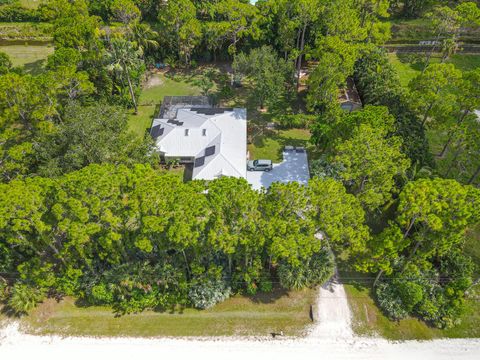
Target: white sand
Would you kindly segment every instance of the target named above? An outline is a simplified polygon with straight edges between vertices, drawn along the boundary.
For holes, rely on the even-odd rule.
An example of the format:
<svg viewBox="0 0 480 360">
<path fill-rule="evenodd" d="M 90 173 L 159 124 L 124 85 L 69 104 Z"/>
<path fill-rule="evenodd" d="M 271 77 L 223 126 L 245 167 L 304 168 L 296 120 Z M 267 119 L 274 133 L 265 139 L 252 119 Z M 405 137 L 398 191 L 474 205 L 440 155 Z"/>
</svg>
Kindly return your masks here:
<svg viewBox="0 0 480 360">
<path fill-rule="evenodd" d="M 331 289 L 321 289 L 319 295 L 319 304 L 317 314 L 318 323 L 313 327 L 309 335 L 303 339 L 271 339 L 255 340 L 228 338 L 218 339 L 152 339 L 130 338 L 63 338 L 56 336 L 33 336 L 20 333 L 16 322 L 0 330 L 0 359 L 33 359 L 37 360 L 70 359 L 92 360 L 101 359 L 126 359 L 130 360 L 151 359 L 190 359 L 194 360 L 207 359 L 241 360 L 260 359 L 287 359 L 292 360 L 315 359 L 365 359 L 374 360 L 396 359 L 400 360 L 480 359 L 480 339 L 437 340 L 422 342 L 417 341 L 391 342 L 376 338 L 362 338 L 354 336 L 351 330 L 351 316 L 344 290 L 342 285 L 333 284 Z"/>
<path fill-rule="evenodd" d="M 351 340 L 354 336 L 351 326 L 351 315 L 346 294 L 343 285 L 339 284 L 335 281 L 320 288 L 317 300 L 317 310 L 315 318 L 316 324 L 309 334 L 309 338 L 326 338 L 338 340 Z"/>
</svg>

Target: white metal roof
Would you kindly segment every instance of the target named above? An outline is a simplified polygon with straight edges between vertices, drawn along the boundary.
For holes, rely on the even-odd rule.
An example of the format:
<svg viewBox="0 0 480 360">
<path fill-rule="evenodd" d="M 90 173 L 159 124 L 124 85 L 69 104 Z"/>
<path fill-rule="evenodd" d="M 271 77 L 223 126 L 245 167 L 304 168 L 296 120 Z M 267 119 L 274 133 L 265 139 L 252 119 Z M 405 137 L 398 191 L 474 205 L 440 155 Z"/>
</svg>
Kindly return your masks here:
<svg viewBox="0 0 480 360">
<path fill-rule="evenodd" d="M 215 109 L 214 113 L 203 113 L 197 109 L 178 109 L 176 117 L 173 121 L 168 119 L 155 119 L 151 127 L 160 126 L 161 134 L 155 140 L 157 149 L 167 157 L 195 157 L 198 161 L 194 164 L 193 179 L 200 179 L 211 180 L 221 176 L 246 177 L 247 131 L 246 109 L 237 109 Z"/>
</svg>

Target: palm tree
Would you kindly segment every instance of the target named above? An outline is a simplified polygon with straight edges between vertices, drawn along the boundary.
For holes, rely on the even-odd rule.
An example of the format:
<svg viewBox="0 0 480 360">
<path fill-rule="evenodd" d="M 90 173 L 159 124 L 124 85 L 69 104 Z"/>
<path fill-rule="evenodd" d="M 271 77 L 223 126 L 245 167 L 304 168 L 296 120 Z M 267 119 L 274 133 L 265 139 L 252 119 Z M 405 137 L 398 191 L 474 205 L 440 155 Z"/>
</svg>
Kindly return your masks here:
<svg viewBox="0 0 480 360">
<path fill-rule="evenodd" d="M 113 38 L 110 44 L 110 47 L 107 53 L 107 59 L 109 66 L 108 65 L 109 70 L 123 74 L 127 80 L 130 93 L 136 115 L 138 112 L 138 108 L 131 79 L 130 72 L 132 68 L 138 67 L 142 55 L 142 51 L 134 46 L 132 42 L 119 38 Z"/>
<path fill-rule="evenodd" d="M 130 32 L 131 40 L 136 43 L 138 47 L 144 54 L 149 53 L 159 48 L 159 44 L 157 40 L 160 35 L 150 27 L 150 25 L 144 23 L 134 22 L 130 28 Z"/>
<path fill-rule="evenodd" d="M 42 301 L 42 296 L 40 292 L 36 289 L 23 284 L 18 283 L 13 286 L 12 294 L 8 302 L 8 307 L 12 310 L 17 314 L 25 314 L 29 312 L 34 309 L 38 302 Z"/>
</svg>

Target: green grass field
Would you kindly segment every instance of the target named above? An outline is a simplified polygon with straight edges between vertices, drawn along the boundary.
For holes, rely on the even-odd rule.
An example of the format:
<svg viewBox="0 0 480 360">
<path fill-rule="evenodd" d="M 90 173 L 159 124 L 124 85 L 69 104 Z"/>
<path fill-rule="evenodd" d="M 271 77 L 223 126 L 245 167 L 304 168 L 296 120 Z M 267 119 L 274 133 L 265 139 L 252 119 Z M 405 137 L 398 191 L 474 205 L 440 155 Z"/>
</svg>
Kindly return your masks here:
<svg viewBox="0 0 480 360">
<path fill-rule="evenodd" d="M 19 1 L 22 6 L 28 8 L 36 8 L 45 0 L 21 0 Z"/>
<path fill-rule="evenodd" d="M 0 51 L 5 52 L 10 58 L 12 62 L 15 67 L 23 67 L 27 73 L 37 73 L 42 71 L 46 58 L 54 52 L 54 46 L 38 45 L 9 45 L 7 46 L 0 46 Z"/>
<path fill-rule="evenodd" d="M 139 111 L 137 115 L 133 114 L 133 110 L 129 112 L 129 121 L 130 129 L 137 134 L 142 137 L 145 135 L 145 131 L 150 127 L 156 111 L 158 111 L 163 100 L 164 96 L 195 95 L 200 95 L 200 89 L 184 81 L 177 81 L 166 77 L 160 74 L 154 74 L 154 79 L 147 83 L 142 92 L 138 101 L 139 105 Z"/>
<path fill-rule="evenodd" d="M 433 40 L 435 37 L 435 33 L 432 24 L 432 20 L 424 17 L 422 18 L 411 19 L 397 18 L 389 18 L 385 20 L 391 23 L 391 32 L 392 36 L 389 42 L 398 44 L 403 43 L 405 44 L 410 43 L 417 43 L 421 40 Z M 460 40 L 467 43 L 470 42 L 477 42 L 480 34 L 480 29 L 473 27 L 464 27 L 461 31 L 459 36 Z"/>
<path fill-rule="evenodd" d="M 406 87 L 410 81 L 412 79 L 421 73 L 422 65 L 413 61 L 414 59 L 411 54 L 404 54 L 390 53 L 389 56 L 390 61 L 395 68 L 399 76 L 401 84 Z M 448 62 L 454 64 L 459 69 L 463 71 L 472 70 L 480 66 L 480 55 L 455 54 Z M 440 63 L 440 58 L 433 57 L 431 63 Z"/>
<path fill-rule="evenodd" d="M 265 131 L 262 135 L 254 136 L 252 144 L 247 145 L 249 150 L 251 159 L 256 158 L 269 159 L 275 162 L 280 162 L 283 160 L 282 155 L 282 151 L 286 145 L 309 147 L 310 131 L 303 129 L 291 129 L 287 130 Z"/>
<path fill-rule="evenodd" d="M 287 336 L 301 336 L 310 322 L 309 313 L 310 305 L 315 303 L 316 290 L 308 290 L 286 293 L 280 290 L 267 294 L 261 294 L 253 297 L 235 296 L 209 310 L 185 309 L 181 311 L 160 313 L 148 311 L 138 314 L 115 317 L 111 309 L 103 307 L 77 307 L 72 299 L 68 298 L 58 303 L 52 299 L 42 304 L 28 316 L 22 319 L 22 328 L 29 333 L 87 336 L 130 336 L 145 337 L 168 336 L 268 336 L 273 332 L 283 331 Z"/>
</svg>

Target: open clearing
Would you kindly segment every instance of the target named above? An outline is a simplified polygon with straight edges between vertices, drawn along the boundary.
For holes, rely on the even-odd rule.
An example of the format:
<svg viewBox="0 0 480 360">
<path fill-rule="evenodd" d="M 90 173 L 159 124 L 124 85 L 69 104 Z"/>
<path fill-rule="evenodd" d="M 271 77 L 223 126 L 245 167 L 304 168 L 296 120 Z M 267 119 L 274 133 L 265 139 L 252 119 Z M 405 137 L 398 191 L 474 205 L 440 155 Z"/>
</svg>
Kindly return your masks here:
<svg viewBox="0 0 480 360">
<path fill-rule="evenodd" d="M 400 78 L 400 82 L 405 88 L 412 79 L 421 73 L 423 65 L 415 61 L 415 57 L 414 54 L 403 54 L 392 53 L 388 54 L 390 61 L 395 68 Z M 456 54 L 450 58 L 447 62 L 455 65 L 459 69 L 463 71 L 468 71 L 480 67 L 480 55 Z M 440 58 L 438 57 L 432 57 L 431 63 L 440 63 Z"/>
<path fill-rule="evenodd" d="M 5 45 L 0 47 L 0 51 L 5 52 L 10 58 L 12 60 L 13 66 L 18 67 L 24 67 L 26 72 L 37 73 L 41 70 L 47 57 L 54 53 L 54 47 L 45 45 Z"/>
<path fill-rule="evenodd" d="M 290 129 L 288 130 L 266 130 L 257 135 L 253 134 L 253 142 L 247 146 L 251 159 L 269 159 L 274 162 L 279 163 L 283 161 L 283 151 L 286 145 L 306 147 L 309 151 L 311 148 L 309 141 L 311 135 L 309 131 L 305 129 Z"/>
<path fill-rule="evenodd" d="M 145 133 L 150 127 L 156 112 L 158 112 L 164 96 L 181 96 L 200 95 L 200 89 L 186 82 L 169 78 L 162 74 L 153 74 L 144 86 L 144 88 L 138 100 L 138 113 L 136 116 L 131 109 L 129 115 L 129 121 L 130 129 L 136 134 L 142 138 L 145 134 Z"/>
<path fill-rule="evenodd" d="M 38 6 L 45 0 L 21 0 L 19 1 L 22 6 L 28 8 L 38 8 Z"/>
</svg>

